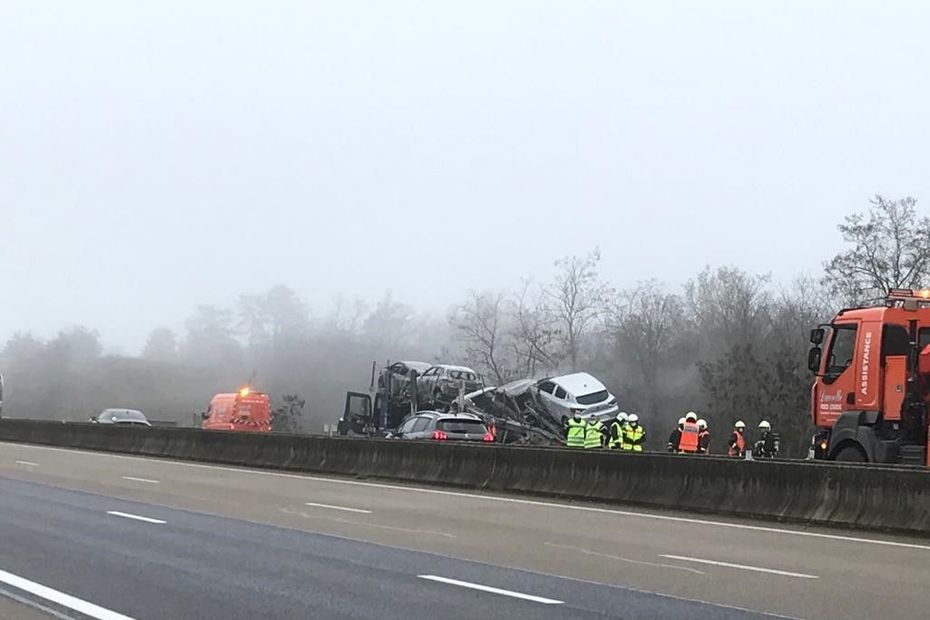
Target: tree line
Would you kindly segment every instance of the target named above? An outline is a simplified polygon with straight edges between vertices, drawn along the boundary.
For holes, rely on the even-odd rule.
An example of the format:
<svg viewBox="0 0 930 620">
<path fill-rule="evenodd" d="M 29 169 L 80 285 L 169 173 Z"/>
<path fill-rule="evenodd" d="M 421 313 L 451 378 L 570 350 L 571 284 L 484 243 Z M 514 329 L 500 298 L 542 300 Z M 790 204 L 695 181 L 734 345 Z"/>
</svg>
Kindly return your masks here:
<svg viewBox="0 0 930 620">
<path fill-rule="evenodd" d="M 838 225 L 845 249 L 825 262 L 822 274 L 803 276 L 784 284 L 734 266 L 706 267 L 676 290 L 650 278 L 620 290 L 601 275 L 599 251 L 557 259 L 549 276 L 526 279 L 517 291 L 472 290 L 442 318 L 421 313 L 387 294 L 373 306 L 361 301 L 338 300 L 320 314 L 288 287 L 280 284 L 262 293 L 242 294 L 230 307 L 197 306 L 180 333 L 164 327 L 153 329 L 139 357 L 106 355 L 98 332 L 84 326 L 69 327 L 50 340 L 17 332 L 0 352 L 0 368 L 8 380 L 4 415 L 44 419 L 84 420 L 108 406 L 141 408 L 152 420 L 194 425 L 214 393 L 233 390 L 254 377 L 254 387 L 272 394 L 285 429 L 318 432 L 341 416 L 345 391 L 368 388 L 372 362 L 406 359 L 458 362 L 473 366 L 491 384 L 585 369 L 601 379 L 618 398 L 624 410 L 638 413 L 646 428 L 649 448 L 660 449 L 678 418 L 693 409 L 709 421 L 718 449 L 736 418 L 751 426 L 767 418 L 781 434 L 789 454 L 804 454 L 810 436 L 809 391 L 812 377 L 806 367 L 807 329 L 832 318 L 838 308 L 885 295 L 888 288 L 917 288 L 930 282 L 930 218 L 919 216 L 914 198 L 890 200 L 877 195 L 865 212 L 851 215 Z"/>
</svg>

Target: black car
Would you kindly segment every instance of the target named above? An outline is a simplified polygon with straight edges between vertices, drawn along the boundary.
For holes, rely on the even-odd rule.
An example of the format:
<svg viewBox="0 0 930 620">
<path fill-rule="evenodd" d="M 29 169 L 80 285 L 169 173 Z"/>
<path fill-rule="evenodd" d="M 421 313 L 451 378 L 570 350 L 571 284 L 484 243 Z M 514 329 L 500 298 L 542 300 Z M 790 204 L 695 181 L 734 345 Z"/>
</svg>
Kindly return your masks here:
<svg viewBox="0 0 930 620">
<path fill-rule="evenodd" d="M 493 442 L 494 438 L 485 424 L 480 418 L 472 414 L 465 413 L 455 414 L 430 411 L 423 411 L 403 421 L 393 436 L 403 439 L 421 439 L 443 441 L 457 441 Z"/>
<path fill-rule="evenodd" d="M 109 424 L 125 426 L 144 427 L 151 427 L 151 425 L 141 411 L 129 409 L 114 408 L 110 408 L 91 418 L 91 422 L 102 424 Z"/>
</svg>

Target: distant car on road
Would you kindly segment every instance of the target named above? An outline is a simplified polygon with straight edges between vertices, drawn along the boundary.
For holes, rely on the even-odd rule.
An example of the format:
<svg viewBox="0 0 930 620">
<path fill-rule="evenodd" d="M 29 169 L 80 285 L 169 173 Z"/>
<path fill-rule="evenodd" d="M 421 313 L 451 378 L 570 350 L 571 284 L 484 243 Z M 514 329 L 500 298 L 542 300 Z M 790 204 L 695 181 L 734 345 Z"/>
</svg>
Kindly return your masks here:
<svg viewBox="0 0 930 620">
<path fill-rule="evenodd" d="M 91 418 L 91 422 L 102 424 L 108 424 L 125 426 L 148 427 L 152 426 L 141 411 L 130 409 L 114 408 L 110 408 Z"/>
<path fill-rule="evenodd" d="M 436 407 L 436 404 L 448 404 L 457 397 L 460 386 L 464 386 L 465 393 L 474 392 L 484 387 L 483 381 L 475 371 L 468 367 L 449 365 L 437 365 L 430 368 L 417 378 L 417 388 L 418 398 L 425 402 L 432 402 Z"/>
<path fill-rule="evenodd" d="M 494 437 L 481 419 L 475 415 L 466 413 L 452 414 L 429 411 L 422 411 L 402 422 L 394 434 L 395 438 L 418 440 L 491 442 L 495 441 Z"/>
</svg>

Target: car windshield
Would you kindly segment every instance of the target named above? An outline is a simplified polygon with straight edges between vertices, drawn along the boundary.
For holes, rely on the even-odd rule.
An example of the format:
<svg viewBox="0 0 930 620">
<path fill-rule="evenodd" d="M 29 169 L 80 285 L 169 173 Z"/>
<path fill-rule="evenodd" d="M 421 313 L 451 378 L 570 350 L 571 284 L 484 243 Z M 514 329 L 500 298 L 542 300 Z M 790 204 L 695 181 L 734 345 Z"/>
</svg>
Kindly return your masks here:
<svg viewBox="0 0 930 620">
<path fill-rule="evenodd" d="M 578 404 L 589 405 L 599 403 L 608 399 L 609 395 L 608 391 L 603 390 L 597 392 L 577 397 L 576 400 Z"/>
<path fill-rule="evenodd" d="M 445 419 L 437 421 L 437 429 L 449 433 L 485 434 L 487 430 L 483 423 L 479 420 L 461 419 Z"/>
</svg>

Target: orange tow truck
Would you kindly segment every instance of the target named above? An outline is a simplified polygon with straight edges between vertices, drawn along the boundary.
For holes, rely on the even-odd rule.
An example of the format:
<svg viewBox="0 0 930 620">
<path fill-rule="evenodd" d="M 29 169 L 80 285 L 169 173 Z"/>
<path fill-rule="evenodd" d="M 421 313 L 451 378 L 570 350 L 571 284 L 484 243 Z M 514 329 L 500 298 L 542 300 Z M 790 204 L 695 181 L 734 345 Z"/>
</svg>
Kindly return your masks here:
<svg viewBox="0 0 930 620">
<path fill-rule="evenodd" d="M 234 393 L 228 393 L 216 394 L 212 399 L 208 409 L 202 416 L 203 420 L 202 429 L 260 432 L 271 432 L 271 411 L 270 398 L 266 393 L 254 391 L 251 387 L 247 386 Z"/>
<path fill-rule="evenodd" d="M 816 375 L 811 396 L 811 413 L 814 424 L 819 430 L 812 440 L 813 458 L 852 462 L 892 463 L 930 466 L 930 451 L 928 447 L 928 406 L 930 402 L 930 290 L 892 289 L 886 298 L 871 305 L 841 310 L 832 321 L 811 331 L 808 366 Z"/>
</svg>

